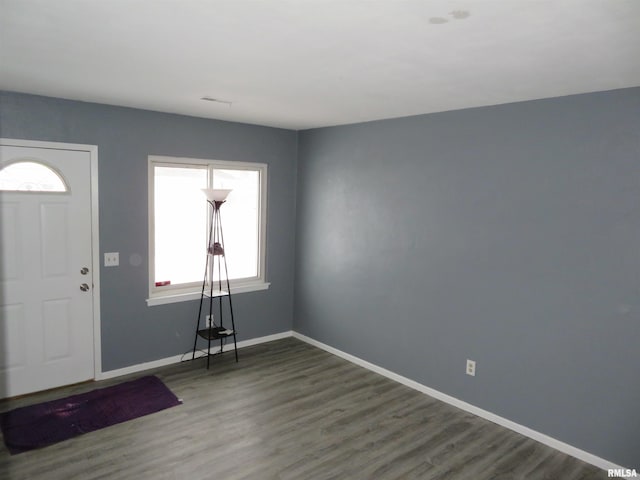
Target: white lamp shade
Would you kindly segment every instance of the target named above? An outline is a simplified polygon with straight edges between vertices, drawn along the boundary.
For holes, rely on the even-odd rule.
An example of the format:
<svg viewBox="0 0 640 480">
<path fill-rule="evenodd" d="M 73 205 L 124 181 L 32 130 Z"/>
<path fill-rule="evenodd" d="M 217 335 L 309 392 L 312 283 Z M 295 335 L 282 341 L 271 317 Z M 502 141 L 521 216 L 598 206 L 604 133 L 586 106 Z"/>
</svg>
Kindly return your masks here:
<svg viewBox="0 0 640 480">
<path fill-rule="evenodd" d="M 232 190 L 230 189 L 211 189 L 207 188 L 202 190 L 206 196 L 208 201 L 215 202 L 221 202 L 225 201 L 227 197 Z"/>
</svg>

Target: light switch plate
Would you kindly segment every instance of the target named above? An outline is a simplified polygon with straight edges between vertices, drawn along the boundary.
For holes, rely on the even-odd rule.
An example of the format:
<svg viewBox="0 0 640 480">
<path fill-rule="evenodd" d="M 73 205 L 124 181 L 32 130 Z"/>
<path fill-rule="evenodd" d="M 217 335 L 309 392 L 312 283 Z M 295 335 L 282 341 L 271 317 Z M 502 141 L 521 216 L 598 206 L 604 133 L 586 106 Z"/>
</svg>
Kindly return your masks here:
<svg viewBox="0 0 640 480">
<path fill-rule="evenodd" d="M 119 266 L 119 252 L 111 252 L 109 253 L 105 253 L 104 256 L 104 263 L 105 267 Z"/>
</svg>

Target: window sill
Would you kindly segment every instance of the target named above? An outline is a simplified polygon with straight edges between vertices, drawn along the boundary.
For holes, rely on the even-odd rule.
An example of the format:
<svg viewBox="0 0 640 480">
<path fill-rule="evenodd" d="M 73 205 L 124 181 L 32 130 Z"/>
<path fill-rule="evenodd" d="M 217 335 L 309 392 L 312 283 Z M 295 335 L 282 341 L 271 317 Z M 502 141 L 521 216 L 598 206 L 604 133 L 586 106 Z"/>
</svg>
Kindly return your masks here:
<svg viewBox="0 0 640 480">
<path fill-rule="evenodd" d="M 201 290 L 185 293 L 172 293 L 168 292 L 164 295 L 159 295 L 146 299 L 147 306 L 151 307 L 152 306 L 162 305 L 200 299 L 201 295 Z M 231 288 L 231 294 L 235 295 L 236 294 L 243 293 L 266 290 L 270 287 L 270 282 L 260 282 L 258 283 L 254 283 L 236 286 Z"/>
</svg>

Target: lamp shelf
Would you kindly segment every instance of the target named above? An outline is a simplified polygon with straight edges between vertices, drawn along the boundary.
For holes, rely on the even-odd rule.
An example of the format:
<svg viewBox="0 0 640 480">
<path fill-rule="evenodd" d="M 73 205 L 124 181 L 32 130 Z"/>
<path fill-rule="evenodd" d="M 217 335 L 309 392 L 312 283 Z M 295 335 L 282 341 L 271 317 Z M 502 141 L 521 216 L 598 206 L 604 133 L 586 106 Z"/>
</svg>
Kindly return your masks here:
<svg viewBox="0 0 640 480">
<path fill-rule="evenodd" d="M 198 329 L 197 335 L 207 340 L 214 340 L 226 338 L 234 335 L 235 332 L 224 327 L 211 327 L 199 330 Z"/>
<path fill-rule="evenodd" d="M 211 290 L 202 292 L 202 296 L 209 298 L 213 298 L 225 296 L 229 296 L 229 291 L 223 290 L 216 290 L 210 291 Z"/>
</svg>

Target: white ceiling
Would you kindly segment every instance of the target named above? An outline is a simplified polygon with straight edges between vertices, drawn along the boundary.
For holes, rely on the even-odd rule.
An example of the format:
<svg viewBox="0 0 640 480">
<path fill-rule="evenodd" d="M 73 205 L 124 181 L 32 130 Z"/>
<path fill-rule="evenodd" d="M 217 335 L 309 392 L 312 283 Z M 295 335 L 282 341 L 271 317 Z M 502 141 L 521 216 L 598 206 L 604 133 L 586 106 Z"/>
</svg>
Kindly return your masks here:
<svg viewBox="0 0 640 480">
<path fill-rule="evenodd" d="M 640 0 L 173 0 L 0 0 L 0 89 L 278 127 L 302 129 L 635 86 L 640 86 Z M 204 95 L 232 103 L 205 102 Z"/>
</svg>

